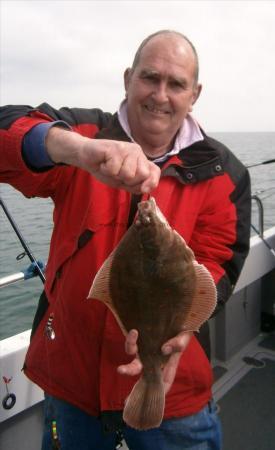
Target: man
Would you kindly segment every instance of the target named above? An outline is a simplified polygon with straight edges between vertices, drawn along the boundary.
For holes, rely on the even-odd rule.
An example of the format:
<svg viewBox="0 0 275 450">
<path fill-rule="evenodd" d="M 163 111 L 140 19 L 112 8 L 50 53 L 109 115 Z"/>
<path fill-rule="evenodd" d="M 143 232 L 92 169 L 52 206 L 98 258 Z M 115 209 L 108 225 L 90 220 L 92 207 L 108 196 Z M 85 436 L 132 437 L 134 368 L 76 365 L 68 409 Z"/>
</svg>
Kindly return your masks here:
<svg viewBox="0 0 275 450">
<path fill-rule="evenodd" d="M 113 449 L 121 432 L 131 450 L 220 449 L 220 426 L 211 397 L 212 373 L 207 355 L 210 349 L 201 338 L 184 332 L 167 342 L 161 350 L 170 356 L 163 373 L 167 393 L 163 424 L 157 429 L 138 431 L 122 425 L 119 413 L 142 367 L 137 357 L 132 360 L 137 351 L 137 333 L 134 329 L 126 338 L 126 353 L 123 336 L 111 312 L 100 302 L 86 300 L 94 276 L 134 219 L 137 202 L 151 193 L 172 227 L 178 231 L 195 253 L 197 260 L 208 268 L 217 286 L 220 306 L 228 299 L 239 275 L 248 251 L 250 230 L 250 185 L 247 170 L 222 144 L 206 136 L 190 113 L 201 92 L 201 86 L 198 82 L 198 58 L 192 43 L 180 33 L 164 30 L 149 36 L 138 49 L 132 68 L 125 71 L 126 98 L 115 115 L 96 110 L 71 109 L 65 108 L 57 110 L 44 103 L 35 109 L 27 106 L 2 108 L 1 128 L 1 180 L 11 184 L 27 196 L 52 196 L 54 203 L 54 228 L 47 267 L 45 290 L 41 297 L 34 323 L 31 343 L 25 361 L 25 374 L 46 392 L 46 413 L 43 450 L 50 450 L 55 445 L 65 450 Z"/>
</svg>

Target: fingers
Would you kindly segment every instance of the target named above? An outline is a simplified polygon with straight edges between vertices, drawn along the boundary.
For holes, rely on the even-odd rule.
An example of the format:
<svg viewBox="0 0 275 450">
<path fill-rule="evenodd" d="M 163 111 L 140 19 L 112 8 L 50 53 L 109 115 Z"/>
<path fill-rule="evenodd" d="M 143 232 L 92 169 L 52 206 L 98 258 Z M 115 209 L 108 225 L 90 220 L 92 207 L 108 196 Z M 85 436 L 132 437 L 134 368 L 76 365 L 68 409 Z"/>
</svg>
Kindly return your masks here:
<svg viewBox="0 0 275 450">
<path fill-rule="evenodd" d="M 168 360 L 164 367 L 163 372 L 163 378 L 165 393 L 167 393 L 171 387 L 175 378 L 177 369 L 182 353 L 188 345 L 192 336 L 192 332 L 181 332 L 175 337 L 166 342 L 162 347 L 162 352 L 166 355 L 170 355 Z"/>
<path fill-rule="evenodd" d="M 151 167 L 147 159 L 144 154 L 140 152 L 141 149 L 137 145 L 131 144 L 121 148 L 115 158 L 112 151 L 110 159 L 103 164 L 102 167 L 103 172 L 107 175 L 114 176 L 118 180 L 122 182 L 127 185 L 132 186 L 139 184 L 150 176 Z"/>
<path fill-rule="evenodd" d="M 134 376 L 134 375 L 138 375 L 141 373 L 142 369 L 142 364 L 138 357 L 136 357 L 131 363 L 124 365 L 119 366 L 117 369 L 119 374 Z M 133 329 L 128 333 L 126 337 L 125 348 L 126 353 L 130 355 L 136 355 L 137 353 L 138 348 L 137 347 L 138 331 Z"/>
<path fill-rule="evenodd" d="M 125 348 L 126 353 L 130 355 L 136 355 L 138 351 L 137 343 L 138 335 L 138 331 L 133 329 L 134 330 L 130 330 L 130 331 L 126 337 Z"/>
<path fill-rule="evenodd" d="M 175 352 L 180 352 L 184 351 L 189 343 L 192 336 L 192 332 L 181 332 L 175 337 L 166 342 L 162 347 L 162 350 L 163 354 L 167 355 L 171 354 Z"/>
<path fill-rule="evenodd" d="M 106 161 L 100 165 L 101 174 L 109 178 L 116 183 L 118 187 L 123 188 L 131 192 L 138 193 L 145 193 L 149 192 L 155 188 L 159 182 L 160 172 L 159 168 L 155 164 L 148 160 L 138 145 L 126 143 L 116 143 L 117 147 L 116 152 L 112 151 L 108 153 Z"/>
<path fill-rule="evenodd" d="M 155 163 L 149 161 L 149 165 L 151 166 L 150 174 L 149 175 L 145 181 L 141 183 L 140 188 L 141 193 L 149 193 L 156 188 L 159 182 L 160 176 L 160 168 L 154 164 Z"/>
<path fill-rule="evenodd" d="M 112 187 L 122 188 L 132 193 L 146 193 L 150 192 L 157 187 L 160 176 L 160 168 L 147 159 L 141 148 L 138 144 L 128 142 L 97 140 L 90 140 L 85 142 L 84 155 L 84 167 L 100 180 Z"/>
<path fill-rule="evenodd" d="M 135 358 L 132 362 L 126 365 L 120 365 L 117 369 L 118 373 L 125 375 L 133 376 L 138 375 L 141 373 L 142 369 L 142 365 L 141 361 L 137 358 Z"/>
<path fill-rule="evenodd" d="M 163 380 L 165 393 L 167 393 L 171 387 L 175 378 L 177 369 L 182 353 L 188 345 L 192 336 L 192 332 L 181 332 L 175 337 L 166 342 L 162 347 L 163 354 L 170 355 L 163 369 Z M 138 375 L 142 372 L 143 367 L 140 359 L 136 356 L 131 363 L 119 366 L 117 370 L 120 374 L 133 376 Z M 138 330 L 132 330 L 126 335 L 125 348 L 126 353 L 130 355 L 137 355 L 138 350 L 137 342 L 138 338 Z"/>
</svg>

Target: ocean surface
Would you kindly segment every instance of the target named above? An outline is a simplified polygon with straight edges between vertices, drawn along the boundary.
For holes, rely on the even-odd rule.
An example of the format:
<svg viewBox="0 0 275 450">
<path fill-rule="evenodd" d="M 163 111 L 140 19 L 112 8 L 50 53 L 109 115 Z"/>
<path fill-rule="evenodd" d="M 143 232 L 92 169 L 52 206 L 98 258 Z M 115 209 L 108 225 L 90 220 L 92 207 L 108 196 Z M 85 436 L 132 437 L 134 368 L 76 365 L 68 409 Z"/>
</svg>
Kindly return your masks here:
<svg viewBox="0 0 275 450">
<path fill-rule="evenodd" d="M 20 231 L 36 258 L 45 262 L 48 256 L 48 250 L 52 227 L 52 213 L 53 209 L 51 199 L 27 199 L 8 185 L 0 184 L 0 193 Z M 0 289 L 0 340 L 26 330 L 30 328 L 40 294 L 43 288 L 41 280 L 37 277 L 27 281 L 22 281 L 16 284 Z M 210 135 L 224 143 L 240 158 L 246 166 L 259 163 L 275 158 L 275 133 L 256 133 L 209 133 Z M 30 262 L 27 256 L 22 259 L 16 259 L 24 250 L 0 206 L 0 278 L 24 270 L 29 266 Z M 275 162 L 250 168 L 252 184 L 252 193 L 258 195 L 263 202 L 264 208 L 264 229 L 275 225 Z M 258 218 L 257 209 L 253 201 L 253 225 L 258 229 Z"/>
</svg>

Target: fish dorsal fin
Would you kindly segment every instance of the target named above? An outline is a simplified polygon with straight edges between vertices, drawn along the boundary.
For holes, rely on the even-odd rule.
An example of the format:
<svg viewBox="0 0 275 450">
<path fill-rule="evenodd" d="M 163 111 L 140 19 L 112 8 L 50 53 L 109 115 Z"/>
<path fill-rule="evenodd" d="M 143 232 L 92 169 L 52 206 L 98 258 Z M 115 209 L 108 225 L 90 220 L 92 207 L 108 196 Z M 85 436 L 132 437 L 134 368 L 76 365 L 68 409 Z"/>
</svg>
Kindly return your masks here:
<svg viewBox="0 0 275 450">
<path fill-rule="evenodd" d="M 109 287 L 110 283 L 110 274 L 113 261 L 115 253 L 115 249 L 105 261 L 97 273 L 94 279 L 90 290 L 88 295 L 88 299 L 94 298 L 101 301 L 111 310 L 115 317 L 122 331 L 125 335 L 128 334 L 120 319 L 117 313 L 113 304 L 111 296 Z"/>
<path fill-rule="evenodd" d="M 213 279 L 210 273 L 205 266 L 200 264 L 194 260 L 194 267 L 196 274 L 196 288 L 190 311 L 189 311 L 183 326 L 184 330 L 189 331 L 198 331 L 200 327 L 205 321 L 209 319 L 215 308 L 217 303 L 217 292 L 215 284 Z"/>
<path fill-rule="evenodd" d="M 90 290 L 87 298 L 95 298 L 102 301 L 106 304 L 112 303 L 109 287 L 110 273 L 113 260 L 114 256 L 114 252 L 112 252 L 102 265 L 98 271 L 94 279 Z"/>
</svg>

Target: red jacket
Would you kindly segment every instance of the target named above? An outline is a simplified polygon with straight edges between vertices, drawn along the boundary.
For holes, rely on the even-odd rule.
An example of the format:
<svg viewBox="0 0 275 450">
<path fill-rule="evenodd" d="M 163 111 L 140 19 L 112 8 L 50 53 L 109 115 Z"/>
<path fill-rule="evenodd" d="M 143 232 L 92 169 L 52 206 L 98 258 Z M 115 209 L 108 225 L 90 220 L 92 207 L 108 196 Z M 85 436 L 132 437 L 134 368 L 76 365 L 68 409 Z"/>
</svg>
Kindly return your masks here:
<svg viewBox="0 0 275 450">
<path fill-rule="evenodd" d="M 11 184 L 28 197 L 34 196 L 51 197 L 54 202 L 54 227 L 46 273 L 45 291 L 49 304 L 44 301 L 35 320 L 36 327 L 25 361 L 25 374 L 48 393 L 71 403 L 96 416 L 103 410 L 120 410 L 136 379 L 119 375 L 116 370 L 118 365 L 131 361 L 124 351 L 124 338 L 111 312 L 100 301 L 86 299 L 96 272 L 126 231 L 132 196 L 125 191 L 110 188 L 95 179 L 85 171 L 69 166 L 56 166 L 50 170 L 38 172 L 27 166 L 21 156 L 22 138 L 36 123 L 61 119 L 65 120 L 77 131 L 89 137 L 129 140 L 120 126 L 116 115 L 105 114 L 99 110 L 64 109 L 56 110 L 44 103 L 36 111 L 28 107 L 3 108 L 0 123 L 1 150 L 0 155 L 0 180 Z M 182 150 L 179 155 L 171 158 L 164 164 L 159 185 L 152 194 L 161 210 L 171 224 L 184 238 L 195 254 L 198 261 L 209 269 L 217 285 L 220 305 L 227 300 L 238 277 L 248 251 L 250 231 L 250 186 L 248 172 L 229 150 L 216 141 L 206 136 L 204 140 Z M 192 414 L 201 409 L 211 397 L 212 375 L 210 364 L 200 343 L 193 337 L 180 362 L 175 381 L 166 398 L 165 418 Z M 55 330 L 55 339 L 49 339 L 46 334 L 47 324 Z"/>
</svg>

